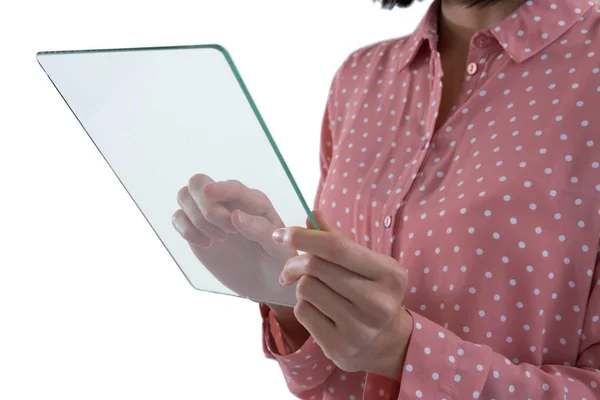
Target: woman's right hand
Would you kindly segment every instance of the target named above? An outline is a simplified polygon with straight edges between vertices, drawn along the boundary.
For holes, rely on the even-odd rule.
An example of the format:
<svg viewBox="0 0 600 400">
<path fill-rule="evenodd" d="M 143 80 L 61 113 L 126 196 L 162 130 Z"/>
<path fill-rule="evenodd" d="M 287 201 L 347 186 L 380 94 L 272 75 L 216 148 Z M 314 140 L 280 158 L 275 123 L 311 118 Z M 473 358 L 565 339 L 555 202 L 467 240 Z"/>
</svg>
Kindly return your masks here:
<svg viewBox="0 0 600 400">
<path fill-rule="evenodd" d="M 284 227 L 283 222 L 265 194 L 258 190 L 249 188 L 235 180 L 216 182 L 206 175 L 196 174 L 190 178 L 187 185 L 179 190 L 177 198 L 180 209 L 175 212 L 172 218 L 173 226 L 187 242 L 196 257 L 220 282 L 238 295 L 276 303 L 292 305 L 296 304 L 295 287 L 285 288 L 279 284 L 279 276 L 287 260 L 297 254 L 295 250 L 275 242 L 272 237 L 273 230 Z"/>
</svg>

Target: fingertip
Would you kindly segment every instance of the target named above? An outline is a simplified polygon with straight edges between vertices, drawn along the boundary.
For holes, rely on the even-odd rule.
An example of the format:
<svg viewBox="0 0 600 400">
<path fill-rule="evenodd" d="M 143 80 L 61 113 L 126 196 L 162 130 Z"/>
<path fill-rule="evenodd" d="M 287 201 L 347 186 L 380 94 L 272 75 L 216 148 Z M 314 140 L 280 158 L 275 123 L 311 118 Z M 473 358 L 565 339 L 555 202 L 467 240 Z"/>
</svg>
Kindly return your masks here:
<svg viewBox="0 0 600 400">
<path fill-rule="evenodd" d="M 181 234 L 181 228 L 179 223 L 178 212 L 175 212 L 171 217 L 171 223 L 174 228 Z"/>
<path fill-rule="evenodd" d="M 185 223 L 187 219 L 187 217 L 184 211 L 180 209 L 174 212 L 171 217 L 171 222 L 173 227 L 181 234 L 183 234 L 185 230 Z"/>
<path fill-rule="evenodd" d="M 171 218 L 171 222 L 174 223 L 177 218 L 179 213 L 182 210 L 176 210 L 176 211 L 172 213 Z"/>
<path fill-rule="evenodd" d="M 313 214 L 318 221 L 320 221 L 327 222 L 328 220 L 324 212 L 318 209 L 313 211 Z"/>
<path fill-rule="evenodd" d="M 306 218 L 306 225 L 307 229 L 315 229 L 314 225 L 311 218 L 310 217 L 310 216 Z"/>
<path fill-rule="evenodd" d="M 332 232 L 336 231 L 329 223 L 327 218 L 324 213 L 320 210 L 317 209 L 313 211 L 313 215 L 314 219 L 318 226 L 320 230 Z"/>
<path fill-rule="evenodd" d="M 215 183 L 213 182 L 209 183 L 207 183 L 203 188 L 203 193 L 205 196 L 209 196 L 214 195 L 214 193 Z"/>
<path fill-rule="evenodd" d="M 288 286 L 286 279 L 284 275 L 284 274 L 283 270 L 279 277 L 279 282 L 281 286 Z"/>
</svg>

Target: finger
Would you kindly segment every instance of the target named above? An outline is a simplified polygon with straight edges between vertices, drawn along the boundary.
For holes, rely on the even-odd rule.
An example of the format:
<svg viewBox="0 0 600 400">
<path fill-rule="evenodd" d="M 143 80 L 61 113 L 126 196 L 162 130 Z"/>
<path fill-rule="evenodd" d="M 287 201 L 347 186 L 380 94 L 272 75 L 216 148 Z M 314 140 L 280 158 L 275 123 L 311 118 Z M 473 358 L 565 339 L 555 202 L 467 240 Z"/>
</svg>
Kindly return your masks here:
<svg viewBox="0 0 600 400">
<path fill-rule="evenodd" d="M 232 213 L 232 224 L 244 237 L 261 245 L 264 250 L 268 253 L 279 258 L 285 256 L 289 257 L 290 248 L 273 241 L 272 234 L 275 228 L 271 222 L 264 217 L 248 214 L 240 210 L 234 210 Z"/>
<path fill-rule="evenodd" d="M 299 251 L 309 253 L 331 262 L 369 279 L 377 279 L 390 268 L 388 259 L 382 261 L 382 256 L 344 237 L 340 234 L 323 231 L 311 230 L 299 227 L 289 227 L 287 228 L 277 229 L 273 234 L 274 240 L 282 244 L 286 244 Z"/>
<path fill-rule="evenodd" d="M 309 215 L 306 220 L 306 227 L 307 229 L 316 230 L 320 229 L 320 225 L 319 227 L 317 223 L 318 229 L 316 228 L 314 222 L 313 224 L 313 220 L 312 220 Z M 313 213 L 313 217 L 314 219 L 314 215 Z"/>
<path fill-rule="evenodd" d="M 334 233 L 338 233 L 339 232 L 329 221 L 323 212 L 319 210 L 314 210 L 312 213 L 314 218 L 320 229 L 321 230 Z"/>
<path fill-rule="evenodd" d="M 309 276 L 304 276 L 299 281 L 296 290 L 296 296 L 298 301 L 305 300 L 318 309 L 322 314 L 330 319 L 335 325 L 342 327 L 344 330 L 352 328 L 352 321 L 356 320 L 353 305 L 319 280 Z"/>
<path fill-rule="evenodd" d="M 206 197 L 204 191 L 206 184 L 214 182 L 211 178 L 203 174 L 197 174 L 190 178 L 187 186 L 190 194 L 206 220 L 219 227 L 223 230 L 230 233 L 237 233 L 231 222 L 231 213 L 226 207 L 221 204 Z"/>
<path fill-rule="evenodd" d="M 178 203 L 189 219 L 198 230 L 214 240 L 223 241 L 228 235 L 221 229 L 215 225 L 207 221 L 202 214 L 196 203 L 192 197 L 187 186 L 181 189 L 178 193 L 177 198 Z"/>
<path fill-rule="evenodd" d="M 326 316 L 318 310 L 315 306 L 304 300 L 299 300 L 294 308 L 294 314 L 299 322 L 303 325 L 327 355 L 327 350 L 332 348 L 333 341 L 335 341 L 338 334 L 335 324 Z"/>
<path fill-rule="evenodd" d="M 310 276 L 317 279 L 339 295 L 360 308 L 365 308 L 370 302 L 371 294 L 378 289 L 375 283 L 338 265 L 322 259 L 313 255 L 305 253 L 288 260 L 281 275 L 284 286 L 289 286 L 296 282 L 303 276 Z"/>
<path fill-rule="evenodd" d="M 183 238 L 189 243 L 196 246 L 206 248 L 211 246 L 212 242 L 211 238 L 199 231 L 190 220 L 187 215 L 183 210 L 177 210 L 172 217 L 172 223 L 174 227 Z"/>
<path fill-rule="evenodd" d="M 283 223 L 268 197 L 262 192 L 258 190 L 249 188 L 237 180 L 227 180 L 229 181 L 213 182 L 205 186 L 205 193 L 208 198 L 214 201 L 229 203 L 230 208 L 239 209 L 251 215 L 261 216 L 267 218 L 271 223 L 277 227 L 283 226 Z"/>
<path fill-rule="evenodd" d="M 324 231 L 338 233 L 347 238 L 349 238 L 348 232 L 343 232 L 333 226 L 325 216 L 323 212 L 319 210 L 313 210 L 312 214 L 316 224 L 317 224 L 318 228 L 317 230 L 322 230 Z M 314 224 L 310 217 L 307 217 L 306 223 L 307 229 L 316 229 Z"/>
</svg>

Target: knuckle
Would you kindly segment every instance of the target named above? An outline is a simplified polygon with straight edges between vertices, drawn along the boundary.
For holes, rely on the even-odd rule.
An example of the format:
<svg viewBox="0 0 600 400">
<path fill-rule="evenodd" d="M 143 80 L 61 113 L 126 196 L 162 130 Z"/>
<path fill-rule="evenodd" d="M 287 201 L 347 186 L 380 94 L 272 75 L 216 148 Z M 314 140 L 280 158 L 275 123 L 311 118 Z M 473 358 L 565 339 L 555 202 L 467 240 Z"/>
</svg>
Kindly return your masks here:
<svg viewBox="0 0 600 400">
<path fill-rule="evenodd" d="M 312 255 L 308 255 L 308 259 L 305 265 L 305 270 L 306 274 L 311 275 L 316 277 L 319 275 L 321 263 L 317 256 Z"/>
<path fill-rule="evenodd" d="M 334 261 L 344 256 L 348 253 L 348 244 L 343 240 L 336 236 L 331 236 L 328 240 L 328 254 Z"/>
<path fill-rule="evenodd" d="M 399 265 L 397 267 L 397 282 L 403 286 L 406 286 L 408 282 L 408 269 L 405 268 Z"/>
<path fill-rule="evenodd" d="M 245 187 L 245 185 L 240 181 L 236 179 L 231 179 L 227 180 L 228 183 L 242 187 Z"/>
<path fill-rule="evenodd" d="M 305 301 L 299 299 L 296 304 L 293 311 L 295 316 L 298 320 L 302 320 L 304 316 L 306 313 L 308 305 Z"/>
<path fill-rule="evenodd" d="M 396 296 L 390 295 L 392 294 L 385 292 L 387 293 L 380 293 L 376 298 L 377 305 L 375 308 L 374 317 L 375 315 L 376 320 L 383 324 L 385 324 L 395 317 L 399 310 L 398 301 L 396 300 Z"/>
<path fill-rule="evenodd" d="M 211 221 L 216 221 L 218 218 L 218 213 L 216 209 L 214 208 L 210 208 L 205 210 L 204 211 L 203 209 L 202 214 L 206 220 Z"/>
<path fill-rule="evenodd" d="M 268 209 L 272 208 L 272 204 L 270 200 L 267 195 L 263 192 L 257 189 L 250 189 L 250 193 L 256 200 L 258 204 L 266 209 Z"/>
<path fill-rule="evenodd" d="M 392 318 L 398 311 L 398 305 L 394 295 L 386 294 L 381 297 L 381 308 L 382 314 L 386 320 Z"/>
<path fill-rule="evenodd" d="M 311 287 L 313 283 L 312 278 L 306 275 L 303 275 L 298 281 L 296 289 L 297 298 L 299 299 L 307 297 L 310 291 Z"/>
<path fill-rule="evenodd" d="M 189 215 L 188 218 L 189 218 L 191 223 L 198 229 L 201 230 L 204 225 L 204 219 L 203 219 L 201 214 L 193 213 L 194 214 L 190 217 Z"/>
<path fill-rule="evenodd" d="M 399 265 L 397 262 L 392 262 L 389 268 L 387 268 L 389 281 L 394 287 L 399 286 L 405 286 L 408 281 L 408 270 Z"/>
<path fill-rule="evenodd" d="M 237 196 L 242 197 L 247 189 L 247 187 L 240 181 L 235 179 L 231 179 L 224 182 L 230 190 L 232 190 Z"/>
<path fill-rule="evenodd" d="M 298 230 L 293 227 L 287 229 L 287 234 L 286 232 L 287 237 L 287 241 L 291 247 L 296 247 L 298 244 Z"/>
</svg>

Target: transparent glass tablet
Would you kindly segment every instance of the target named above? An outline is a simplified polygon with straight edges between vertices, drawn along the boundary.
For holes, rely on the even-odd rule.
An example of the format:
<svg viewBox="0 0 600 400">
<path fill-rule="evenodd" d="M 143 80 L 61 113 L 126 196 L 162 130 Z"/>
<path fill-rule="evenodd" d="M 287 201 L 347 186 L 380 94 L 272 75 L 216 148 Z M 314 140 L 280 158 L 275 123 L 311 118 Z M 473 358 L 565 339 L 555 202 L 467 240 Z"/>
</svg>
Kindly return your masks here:
<svg viewBox="0 0 600 400">
<path fill-rule="evenodd" d="M 307 218 L 317 227 L 309 208 L 296 184 L 267 127 L 226 50 L 218 45 L 180 47 L 42 52 L 37 54 L 37 60 L 95 145 L 192 286 L 200 290 L 239 296 L 255 300 L 291 306 L 295 304 L 294 287 L 283 289 L 278 282 L 278 275 L 287 259 L 295 254 L 293 250 L 276 243 L 271 238 L 272 229 L 283 226 L 304 226 Z"/>
</svg>

